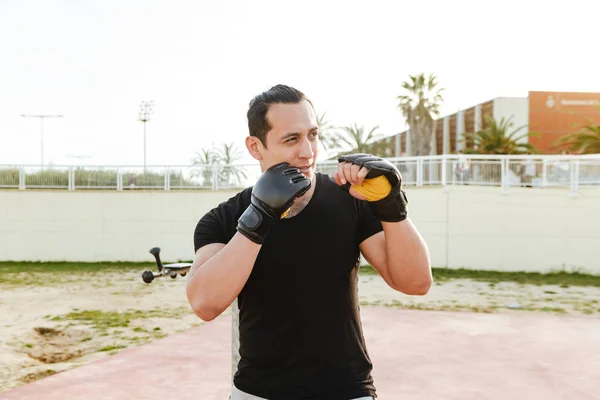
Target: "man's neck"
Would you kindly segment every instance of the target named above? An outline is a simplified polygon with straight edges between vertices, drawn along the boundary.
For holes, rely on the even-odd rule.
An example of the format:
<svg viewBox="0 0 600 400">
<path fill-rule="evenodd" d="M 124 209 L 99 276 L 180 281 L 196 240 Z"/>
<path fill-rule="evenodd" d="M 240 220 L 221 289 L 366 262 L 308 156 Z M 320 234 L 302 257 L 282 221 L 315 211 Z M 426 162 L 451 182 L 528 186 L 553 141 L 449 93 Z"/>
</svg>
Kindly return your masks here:
<svg viewBox="0 0 600 400">
<path fill-rule="evenodd" d="M 289 211 L 284 218 L 289 218 L 293 217 L 297 215 L 307 206 L 311 199 L 314 193 L 317 181 L 316 176 L 314 173 L 311 181 L 311 187 L 303 196 L 296 198 L 292 206 Z"/>
</svg>

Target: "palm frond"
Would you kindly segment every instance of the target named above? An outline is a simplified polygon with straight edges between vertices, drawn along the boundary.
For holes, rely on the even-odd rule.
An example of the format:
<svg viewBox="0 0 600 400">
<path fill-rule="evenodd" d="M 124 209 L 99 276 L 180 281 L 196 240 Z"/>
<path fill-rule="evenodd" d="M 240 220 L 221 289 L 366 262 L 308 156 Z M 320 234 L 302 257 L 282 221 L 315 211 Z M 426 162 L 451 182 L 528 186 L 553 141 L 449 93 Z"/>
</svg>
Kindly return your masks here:
<svg viewBox="0 0 600 400">
<path fill-rule="evenodd" d="M 525 125 L 511 131 L 514 125 L 511 118 L 507 119 L 503 117 L 497 120 L 490 116 L 486 116 L 487 127 L 476 132 L 471 132 L 463 134 L 463 143 L 468 146 L 465 150 L 466 153 L 475 154 L 517 154 L 534 153 L 538 150 L 529 143 L 523 143 L 522 140 L 531 136 L 536 135 L 536 133 L 529 132 L 521 133 L 521 131 L 527 127 Z"/>
<path fill-rule="evenodd" d="M 600 125 L 584 125 L 579 132 L 565 135 L 558 139 L 555 143 L 555 148 L 579 154 L 596 154 L 600 153 Z"/>
</svg>

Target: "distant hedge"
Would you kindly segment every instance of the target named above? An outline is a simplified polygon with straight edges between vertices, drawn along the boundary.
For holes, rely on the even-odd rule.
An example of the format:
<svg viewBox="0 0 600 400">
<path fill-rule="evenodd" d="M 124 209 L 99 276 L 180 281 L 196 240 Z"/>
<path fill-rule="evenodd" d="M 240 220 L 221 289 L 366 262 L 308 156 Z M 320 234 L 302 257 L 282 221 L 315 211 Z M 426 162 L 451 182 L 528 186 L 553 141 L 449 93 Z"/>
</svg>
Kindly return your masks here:
<svg viewBox="0 0 600 400">
<path fill-rule="evenodd" d="M 96 170 L 77 168 L 74 170 L 74 180 L 75 188 L 117 188 L 118 173 L 114 170 Z M 69 170 L 50 169 L 40 170 L 33 173 L 25 173 L 25 187 L 44 187 L 67 188 L 69 184 Z M 213 174 L 211 169 L 199 167 L 193 170 L 191 176 L 186 177 L 181 171 L 175 170 L 169 172 L 171 188 L 212 188 Z M 144 172 L 121 172 L 123 189 L 148 187 L 155 188 L 164 188 L 164 174 L 150 171 Z M 219 186 L 236 187 L 243 175 L 245 179 L 245 173 L 240 169 L 235 168 L 223 171 L 218 175 Z M 19 169 L 13 168 L 11 169 L 0 169 L 0 187 L 19 187 Z"/>
</svg>

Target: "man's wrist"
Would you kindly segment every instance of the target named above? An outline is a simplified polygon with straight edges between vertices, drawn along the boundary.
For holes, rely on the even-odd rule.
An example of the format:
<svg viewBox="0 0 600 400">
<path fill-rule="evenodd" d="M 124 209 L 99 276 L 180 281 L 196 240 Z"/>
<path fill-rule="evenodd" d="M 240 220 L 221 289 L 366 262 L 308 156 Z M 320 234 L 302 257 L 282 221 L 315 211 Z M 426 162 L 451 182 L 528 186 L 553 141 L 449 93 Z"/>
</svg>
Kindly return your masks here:
<svg viewBox="0 0 600 400">
<path fill-rule="evenodd" d="M 238 221 L 237 230 L 242 234 L 255 243 L 262 245 L 267 235 L 274 224 L 275 220 L 272 216 L 262 210 L 254 204 L 251 204 L 244 212 Z"/>
<path fill-rule="evenodd" d="M 408 216 L 407 206 L 408 200 L 404 192 L 400 188 L 396 191 L 394 191 L 384 198 L 380 200 L 369 203 L 374 216 L 383 222 L 399 222 L 405 220 Z"/>
</svg>

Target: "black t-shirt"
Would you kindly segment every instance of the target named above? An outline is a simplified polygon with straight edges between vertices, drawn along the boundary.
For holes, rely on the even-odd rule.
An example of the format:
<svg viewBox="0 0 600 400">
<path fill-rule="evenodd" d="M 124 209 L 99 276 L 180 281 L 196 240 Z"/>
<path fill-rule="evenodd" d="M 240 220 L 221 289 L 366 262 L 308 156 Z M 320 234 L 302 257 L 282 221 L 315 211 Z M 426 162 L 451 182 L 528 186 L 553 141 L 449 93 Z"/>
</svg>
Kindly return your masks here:
<svg viewBox="0 0 600 400">
<path fill-rule="evenodd" d="M 296 216 L 278 221 L 270 231 L 260 251 L 248 280 L 238 297 L 240 341 L 240 361 L 234 379 L 235 386 L 244 392 L 270 399 L 348 399 L 376 394 L 371 374 L 372 364 L 365 345 L 360 318 L 357 286 L 360 255 L 358 245 L 365 239 L 382 230 L 381 222 L 373 216 L 367 202 L 358 200 L 340 189 L 330 176 L 317 173 L 315 191 L 308 205 Z M 248 188 L 207 213 L 198 223 L 194 236 L 195 250 L 209 243 L 228 243 L 235 233 L 238 219 L 250 203 L 252 188 Z"/>
</svg>

